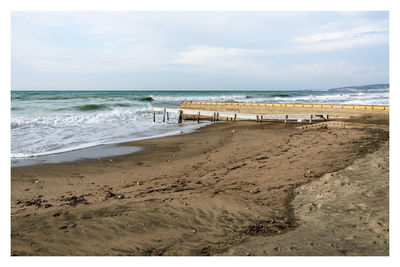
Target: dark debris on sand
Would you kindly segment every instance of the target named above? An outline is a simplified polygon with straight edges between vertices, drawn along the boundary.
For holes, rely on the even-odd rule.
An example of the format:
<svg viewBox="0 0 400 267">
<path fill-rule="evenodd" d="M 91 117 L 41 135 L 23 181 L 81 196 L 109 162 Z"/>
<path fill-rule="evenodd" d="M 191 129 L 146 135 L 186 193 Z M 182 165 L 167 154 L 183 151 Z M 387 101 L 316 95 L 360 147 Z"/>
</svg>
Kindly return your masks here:
<svg viewBox="0 0 400 267">
<path fill-rule="evenodd" d="M 107 199 L 112 198 L 123 199 L 126 197 L 122 194 L 117 194 L 110 191 L 107 191 L 107 193 L 105 197 Z"/>
<path fill-rule="evenodd" d="M 259 235 L 257 234 L 269 235 L 280 234 L 289 230 L 295 227 L 295 224 L 290 220 L 286 217 L 278 217 L 271 220 L 267 220 L 259 221 L 254 224 L 247 227 L 248 228 L 244 230 L 243 229 L 242 234 L 247 235 Z"/>
<path fill-rule="evenodd" d="M 38 198 L 25 201 L 20 201 L 22 200 L 17 201 L 17 204 L 22 204 L 24 206 L 33 206 L 37 208 L 48 208 L 54 205 L 47 203 L 48 201 L 41 198 L 41 196 L 38 197 Z"/>
<path fill-rule="evenodd" d="M 79 204 L 89 204 L 86 199 L 85 199 L 83 195 L 79 196 L 75 196 L 67 197 L 62 196 L 59 200 L 67 203 L 63 204 L 65 205 L 74 206 L 77 206 Z"/>
<path fill-rule="evenodd" d="M 141 255 L 146 256 L 163 256 L 166 251 L 165 249 L 158 249 L 152 248 L 154 249 L 149 249 L 142 251 Z"/>
<path fill-rule="evenodd" d="M 204 247 L 202 250 L 201 248 L 200 255 L 205 256 L 212 256 L 214 253 L 214 251 L 212 247 L 210 246 L 206 246 L 208 247 Z"/>
</svg>

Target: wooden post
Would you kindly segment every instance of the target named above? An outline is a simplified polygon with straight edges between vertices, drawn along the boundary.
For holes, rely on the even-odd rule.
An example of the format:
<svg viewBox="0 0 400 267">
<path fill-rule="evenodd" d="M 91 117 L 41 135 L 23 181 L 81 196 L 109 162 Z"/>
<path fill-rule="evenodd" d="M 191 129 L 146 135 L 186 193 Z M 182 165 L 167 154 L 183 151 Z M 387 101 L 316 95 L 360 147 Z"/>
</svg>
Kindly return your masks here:
<svg viewBox="0 0 400 267">
<path fill-rule="evenodd" d="M 256 115 L 256 122 L 260 121 L 259 120 L 259 115 Z"/>
<path fill-rule="evenodd" d="M 167 114 L 167 121 L 169 121 L 169 112 L 165 113 Z"/>
<path fill-rule="evenodd" d="M 218 123 L 219 119 L 219 113 L 216 113 L 216 120 Z"/>
<path fill-rule="evenodd" d="M 155 110 L 153 110 L 153 122 L 155 122 Z"/>
<path fill-rule="evenodd" d="M 261 115 L 260 120 L 260 122 L 263 122 L 263 115 Z"/>
<path fill-rule="evenodd" d="M 163 124 L 165 121 L 166 109 L 164 107 L 163 112 Z"/>
<path fill-rule="evenodd" d="M 312 124 L 312 119 L 313 115 L 311 114 L 310 116 L 309 123 Z"/>
<path fill-rule="evenodd" d="M 234 122 L 236 122 L 237 114 L 235 112 L 234 117 Z"/>
<path fill-rule="evenodd" d="M 284 123 L 287 124 L 288 116 L 289 115 L 285 114 L 285 118 Z"/>
<path fill-rule="evenodd" d="M 182 123 L 182 117 L 183 111 L 181 110 L 179 110 L 178 123 Z"/>
<path fill-rule="evenodd" d="M 198 112 L 197 122 L 199 123 L 200 121 L 200 112 Z"/>
</svg>

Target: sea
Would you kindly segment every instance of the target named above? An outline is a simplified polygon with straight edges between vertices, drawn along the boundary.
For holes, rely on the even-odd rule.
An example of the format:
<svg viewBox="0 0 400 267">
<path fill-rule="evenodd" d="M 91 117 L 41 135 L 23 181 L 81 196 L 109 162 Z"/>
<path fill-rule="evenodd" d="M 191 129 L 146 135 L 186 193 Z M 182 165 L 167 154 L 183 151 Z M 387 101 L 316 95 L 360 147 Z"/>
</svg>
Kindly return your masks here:
<svg viewBox="0 0 400 267">
<path fill-rule="evenodd" d="M 152 117 L 152 107 L 159 107 L 178 108 L 181 101 L 212 101 L 235 102 L 274 103 L 301 103 L 379 105 L 389 105 L 389 89 L 360 90 L 349 89 L 347 90 L 315 90 L 237 91 L 83 91 L 11 91 L 11 160 L 33 158 L 124 142 L 189 132 L 210 123 L 206 122 L 198 124 L 187 120 L 182 124 L 177 124 L 177 114 L 170 114 L 170 120 L 164 124 L 160 115 L 154 124 Z"/>
</svg>

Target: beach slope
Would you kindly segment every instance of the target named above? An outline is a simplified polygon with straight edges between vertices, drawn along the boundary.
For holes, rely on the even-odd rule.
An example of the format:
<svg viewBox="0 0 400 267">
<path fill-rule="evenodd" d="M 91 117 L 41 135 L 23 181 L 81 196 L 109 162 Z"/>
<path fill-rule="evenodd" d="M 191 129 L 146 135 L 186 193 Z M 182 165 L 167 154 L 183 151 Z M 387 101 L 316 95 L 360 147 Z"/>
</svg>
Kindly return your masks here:
<svg viewBox="0 0 400 267">
<path fill-rule="evenodd" d="M 336 126 L 304 127 L 296 123 L 256 122 L 219 123 L 202 128 L 194 133 L 139 141 L 125 144 L 144 147 L 143 151 L 124 156 L 57 164 L 40 165 L 11 168 L 11 255 L 222 255 L 388 255 L 388 174 L 386 166 L 370 172 L 364 169 L 370 164 L 387 165 L 388 118 L 374 120 L 355 118 Z M 301 229 L 306 229 L 308 238 L 304 244 L 299 241 L 304 233 Z M 382 210 L 378 214 L 367 216 L 378 209 Z M 289 238 L 285 244 L 279 243 Z"/>
</svg>

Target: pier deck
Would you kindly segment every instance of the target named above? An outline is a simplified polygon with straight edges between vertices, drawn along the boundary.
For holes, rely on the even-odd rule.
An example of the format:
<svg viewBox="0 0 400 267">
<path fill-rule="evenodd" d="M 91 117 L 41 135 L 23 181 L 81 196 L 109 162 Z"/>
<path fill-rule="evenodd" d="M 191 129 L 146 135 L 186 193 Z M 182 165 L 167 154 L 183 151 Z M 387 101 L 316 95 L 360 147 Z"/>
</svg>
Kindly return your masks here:
<svg viewBox="0 0 400 267">
<path fill-rule="evenodd" d="M 223 112 L 257 114 L 305 114 L 329 114 L 329 119 L 338 119 L 349 118 L 353 116 L 371 116 L 369 115 L 377 116 L 389 114 L 389 106 L 365 105 L 346 105 L 324 104 L 301 104 L 279 103 L 242 103 L 236 102 L 232 103 L 224 102 L 195 102 L 181 101 L 179 108 L 182 109 L 209 110 L 219 112 Z"/>
</svg>

